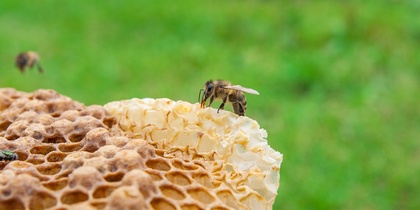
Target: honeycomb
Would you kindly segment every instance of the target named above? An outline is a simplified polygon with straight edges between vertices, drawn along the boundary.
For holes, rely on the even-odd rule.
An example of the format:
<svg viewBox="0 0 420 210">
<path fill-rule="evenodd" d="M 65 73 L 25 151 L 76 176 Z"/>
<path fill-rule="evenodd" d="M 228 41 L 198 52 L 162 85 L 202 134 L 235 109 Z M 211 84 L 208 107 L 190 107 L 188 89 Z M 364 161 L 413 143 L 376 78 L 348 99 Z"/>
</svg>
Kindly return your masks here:
<svg viewBox="0 0 420 210">
<path fill-rule="evenodd" d="M 96 105 L 86 106 L 52 90 L 38 90 L 32 93 L 21 92 L 10 88 L 2 88 L 0 92 L 0 150 L 9 150 L 18 154 L 18 161 L 0 161 L 0 209 L 183 209 L 271 209 L 279 187 L 281 154 L 270 148 L 266 141 L 267 134 L 256 121 L 222 110 L 218 115 L 213 108 L 200 109 L 200 105 L 166 99 L 135 99 L 111 102 L 103 106 Z"/>
</svg>

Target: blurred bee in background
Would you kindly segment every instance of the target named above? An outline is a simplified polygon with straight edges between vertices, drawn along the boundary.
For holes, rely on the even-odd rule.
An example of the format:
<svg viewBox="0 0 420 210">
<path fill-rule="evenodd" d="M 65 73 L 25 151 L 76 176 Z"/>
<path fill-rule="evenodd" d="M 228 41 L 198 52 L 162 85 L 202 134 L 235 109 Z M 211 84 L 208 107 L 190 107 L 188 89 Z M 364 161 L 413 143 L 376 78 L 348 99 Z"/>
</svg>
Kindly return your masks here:
<svg viewBox="0 0 420 210">
<path fill-rule="evenodd" d="M 19 69 L 21 73 L 25 73 L 24 72 L 26 68 L 30 68 L 32 69 L 34 65 L 36 65 L 39 72 L 42 73 L 43 71 L 43 69 L 40 63 L 40 59 L 39 55 L 36 52 L 30 51 L 26 52 L 25 52 L 18 54 L 18 56 L 16 58 L 16 65 Z"/>
<path fill-rule="evenodd" d="M 18 160 L 18 158 L 19 158 L 17 154 L 11 151 L 7 150 L 1 150 L 0 153 L 0 161 L 9 161 Z"/>
<path fill-rule="evenodd" d="M 220 99 L 224 102 L 220 105 L 218 109 L 218 114 L 220 109 L 224 110 L 224 106 L 227 101 L 231 103 L 235 113 L 241 116 L 245 116 L 246 106 L 247 102 L 245 97 L 243 93 L 244 92 L 252 94 L 259 95 L 257 91 L 252 89 L 243 87 L 239 85 L 231 85 L 230 81 L 222 80 L 218 80 L 214 81 L 210 80 L 205 83 L 204 89 L 201 89 L 199 93 L 199 102 L 201 103 L 201 107 L 205 109 L 206 99 L 210 98 L 209 104 L 206 106 L 208 107 L 211 105 L 214 99 Z M 202 90 L 204 93 L 200 101 L 200 99 Z"/>
</svg>

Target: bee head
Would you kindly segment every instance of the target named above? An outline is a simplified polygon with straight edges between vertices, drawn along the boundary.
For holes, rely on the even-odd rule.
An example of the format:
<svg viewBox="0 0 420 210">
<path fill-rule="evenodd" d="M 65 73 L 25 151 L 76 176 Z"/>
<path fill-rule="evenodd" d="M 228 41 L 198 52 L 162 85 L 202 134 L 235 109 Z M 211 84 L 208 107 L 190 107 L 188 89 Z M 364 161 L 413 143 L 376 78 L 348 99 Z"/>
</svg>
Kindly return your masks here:
<svg viewBox="0 0 420 210">
<path fill-rule="evenodd" d="M 211 80 L 207 81 L 205 84 L 204 91 L 204 95 L 206 98 L 210 97 L 211 93 L 212 94 L 214 87 L 213 81 Z"/>
</svg>

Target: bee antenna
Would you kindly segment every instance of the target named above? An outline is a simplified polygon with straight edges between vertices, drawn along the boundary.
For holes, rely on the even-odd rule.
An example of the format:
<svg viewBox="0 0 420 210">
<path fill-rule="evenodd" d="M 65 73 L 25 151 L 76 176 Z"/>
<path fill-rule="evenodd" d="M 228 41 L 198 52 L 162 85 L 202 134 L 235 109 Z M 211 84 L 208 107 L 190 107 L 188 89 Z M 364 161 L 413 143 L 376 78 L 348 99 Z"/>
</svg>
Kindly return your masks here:
<svg viewBox="0 0 420 210">
<path fill-rule="evenodd" d="M 201 94 L 204 90 L 205 89 L 200 89 L 199 93 L 198 102 L 201 103 L 202 99 L 200 101 L 201 95 Z M 204 95 L 203 94 L 203 96 L 204 96 Z"/>
</svg>

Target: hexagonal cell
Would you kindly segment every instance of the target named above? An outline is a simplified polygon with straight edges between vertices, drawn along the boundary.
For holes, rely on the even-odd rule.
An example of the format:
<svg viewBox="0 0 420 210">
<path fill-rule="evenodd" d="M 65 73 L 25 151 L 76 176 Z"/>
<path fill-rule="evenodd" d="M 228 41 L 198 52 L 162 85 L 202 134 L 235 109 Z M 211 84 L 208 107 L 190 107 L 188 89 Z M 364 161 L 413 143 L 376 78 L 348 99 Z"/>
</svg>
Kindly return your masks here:
<svg viewBox="0 0 420 210">
<path fill-rule="evenodd" d="M 160 209 L 171 210 L 175 210 L 177 209 L 175 205 L 170 202 L 170 201 L 165 198 L 159 197 L 155 197 L 150 203 L 154 210 L 155 209 Z"/>
<path fill-rule="evenodd" d="M 166 174 L 165 176 L 168 180 L 174 184 L 183 186 L 188 185 L 192 184 L 191 183 L 190 179 L 183 173 L 178 171 L 174 171 Z"/>
<path fill-rule="evenodd" d="M 67 155 L 67 154 L 60 152 L 56 152 L 56 151 L 54 152 L 50 152 L 52 153 L 48 154 L 47 158 L 46 158 L 48 162 L 59 162 L 63 160 Z"/>
<path fill-rule="evenodd" d="M 2 131 L 6 131 L 10 124 L 12 124 L 12 122 L 5 120 L 7 121 L 0 122 L 0 133 Z"/>
<path fill-rule="evenodd" d="M 103 119 L 103 123 L 109 128 L 113 127 L 112 126 L 115 122 L 114 118 L 110 117 Z"/>
<path fill-rule="evenodd" d="M 61 202 L 65 204 L 69 204 L 69 205 L 81 202 L 88 200 L 88 198 L 89 198 L 87 194 L 79 190 L 74 190 L 72 191 L 68 191 L 63 194 L 60 200 L 61 200 Z"/>
<path fill-rule="evenodd" d="M 20 138 L 20 135 L 17 135 L 17 134 L 13 132 L 14 133 L 11 133 L 3 136 L 7 139 L 7 140 L 12 141 L 17 139 Z"/>
<path fill-rule="evenodd" d="M 44 182 L 43 185 L 45 187 L 51 190 L 56 191 L 60 190 L 67 186 L 68 184 L 68 179 L 66 178 L 61 178 L 63 179 L 53 180 L 48 182 Z"/>
<path fill-rule="evenodd" d="M 205 187 L 210 188 L 214 188 L 214 186 L 210 179 L 209 175 L 205 172 L 197 172 L 192 174 L 192 178 L 196 180 L 199 183 Z"/>
<path fill-rule="evenodd" d="M 31 163 L 35 165 L 39 165 L 44 163 L 45 161 L 44 157 L 41 155 L 32 155 L 25 161 Z"/>
<path fill-rule="evenodd" d="M 146 163 L 147 167 L 161 171 L 169 171 L 171 167 L 164 159 L 148 159 Z"/>
<path fill-rule="evenodd" d="M 38 171 L 42 174 L 47 175 L 53 175 L 59 173 L 61 170 L 61 165 L 57 163 L 50 163 L 46 165 L 40 165 L 36 167 Z"/>
<path fill-rule="evenodd" d="M 187 190 L 188 194 L 194 199 L 202 203 L 207 204 L 211 203 L 215 200 L 213 196 L 209 193 L 207 189 L 203 188 L 192 188 Z"/>
<path fill-rule="evenodd" d="M 122 180 L 124 176 L 124 173 L 122 172 L 117 172 L 115 173 L 110 173 L 105 175 L 104 178 L 106 181 L 111 182 L 117 182 Z"/>
<path fill-rule="evenodd" d="M 80 142 L 85 136 L 85 134 L 70 134 L 68 137 L 69 141 L 72 142 Z"/>
<path fill-rule="evenodd" d="M 83 147 L 78 143 L 63 143 L 65 144 L 60 144 L 58 145 L 58 149 L 63 152 L 71 152 L 78 151 Z"/>
<path fill-rule="evenodd" d="M 95 189 L 93 193 L 93 197 L 96 198 L 105 198 L 109 196 L 117 187 L 116 186 L 106 185 L 104 186 L 100 186 Z"/>
<path fill-rule="evenodd" d="M 51 152 L 56 150 L 53 146 L 47 145 L 37 145 L 39 146 L 35 146 L 30 149 L 30 153 L 33 154 L 40 154 L 45 155 Z"/>
<path fill-rule="evenodd" d="M 44 143 L 62 143 L 66 142 L 66 139 L 61 136 L 56 135 L 56 136 L 45 137 L 42 141 Z"/>
<path fill-rule="evenodd" d="M 162 178 L 158 171 L 145 170 L 145 172 L 147 172 L 150 176 L 152 179 L 152 180 L 157 181 L 162 180 Z"/>
<path fill-rule="evenodd" d="M 173 185 L 163 185 L 159 187 L 160 191 L 167 197 L 171 198 L 175 200 L 181 200 L 185 199 L 186 196 L 182 193 L 182 191 L 178 189 Z"/>
</svg>

